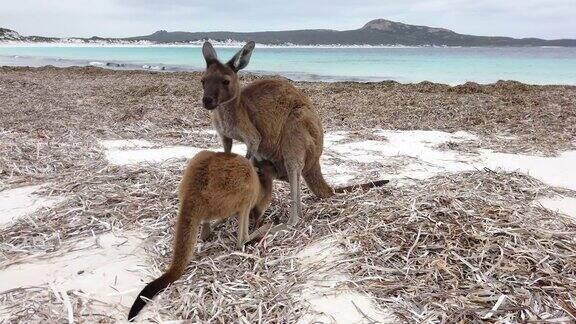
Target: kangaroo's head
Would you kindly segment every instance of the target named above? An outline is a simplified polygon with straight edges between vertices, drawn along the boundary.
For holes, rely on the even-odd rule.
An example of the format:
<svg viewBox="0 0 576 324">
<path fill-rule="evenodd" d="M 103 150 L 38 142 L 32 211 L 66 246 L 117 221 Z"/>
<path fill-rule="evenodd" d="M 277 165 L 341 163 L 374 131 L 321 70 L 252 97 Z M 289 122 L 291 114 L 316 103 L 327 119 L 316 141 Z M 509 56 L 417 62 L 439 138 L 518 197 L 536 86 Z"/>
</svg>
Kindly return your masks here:
<svg viewBox="0 0 576 324">
<path fill-rule="evenodd" d="M 204 58 L 206 62 L 206 69 L 201 80 L 203 88 L 203 98 L 202 100 L 204 108 L 211 110 L 216 108 L 221 104 L 233 101 L 240 93 L 240 87 L 237 72 L 248 65 L 252 52 L 255 46 L 254 42 L 250 41 L 225 64 L 221 63 L 217 58 L 217 54 L 213 47 L 209 42 L 205 42 L 202 50 Z"/>
</svg>

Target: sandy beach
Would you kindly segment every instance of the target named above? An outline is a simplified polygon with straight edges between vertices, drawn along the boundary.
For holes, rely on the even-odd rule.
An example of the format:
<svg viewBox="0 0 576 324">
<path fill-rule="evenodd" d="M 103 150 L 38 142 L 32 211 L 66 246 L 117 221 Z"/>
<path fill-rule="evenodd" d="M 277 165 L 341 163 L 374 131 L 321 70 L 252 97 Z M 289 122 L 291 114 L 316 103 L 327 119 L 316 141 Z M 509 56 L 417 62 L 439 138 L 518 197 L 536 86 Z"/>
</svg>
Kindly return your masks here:
<svg viewBox="0 0 576 324">
<path fill-rule="evenodd" d="M 576 86 L 539 86 L 501 80 L 488 86 L 471 83 L 455 86 L 424 82 L 416 84 L 335 82 L 293 82 L 317 107 L 325 128 L 323 170 L 329 183 L 338 186 L 378 179 L 391 179 L 390 185 L 364 192 L 360 191 L 321 200 L 304 190 L 304 217 L 293 230 L 269 236 L 241 251 L 235 248 L 235 220 L 228 221 L 207 241 L 201 243 L 185 275 L 150 304 L 140 318 L 157 322 L 186 319 L 196 322 L 327 323 L 521 321 L 575 321 L 576 313 Z M 187 159 L 202 149 L 222 150 L 207 111 L 201 105 L 200 72 L 118 71 L 93 67 L 53 68 L 0 67 L 0 322 L 115 322 L 124 318 L 139 289 L 163 271 L 169 262 L 177 202 L 176 189 Z M 281 223 L 288 219 L 288 185 L 276 181 L 273 204 L 267 213 L 268 219 Z M 243 84 L 263 76 L 242 74 Z M 242 153 L 246 147 L 235 142 L 233 152 Z"/>
</svg>

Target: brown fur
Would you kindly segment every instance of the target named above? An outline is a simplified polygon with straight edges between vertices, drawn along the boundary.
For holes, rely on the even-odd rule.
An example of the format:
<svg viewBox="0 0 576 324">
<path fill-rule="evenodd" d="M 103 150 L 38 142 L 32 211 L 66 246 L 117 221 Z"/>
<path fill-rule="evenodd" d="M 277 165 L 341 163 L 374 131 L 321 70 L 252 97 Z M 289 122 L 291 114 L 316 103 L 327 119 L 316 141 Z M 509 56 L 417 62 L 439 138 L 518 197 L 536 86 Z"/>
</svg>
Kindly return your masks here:
<svg viewBox="0 0 576 324">
<path fill-rule="evenodd" d="M 172 261 L 168 269 L 163 275 L 146 286 L 139 295 L 133 305 L 129 315 L 130 320 L 135 317 L 145 304 L 141 297 L 150 299 L 169 284 L 178 279 L 184 272 L 197 242 L 200 225 L 207 225 L 209 221 L 228 218 L 233 215 L 238 215 L 238 239 L 237 243 L 239 248 L 251 239 L 248 232 L 250 212 L 254 209 L 253 214 L 259 218 L 269 205 L 272 197 L 272 181 L 275 176 L 275 171 L 273 167 L 265 162 L 260 164 L 260 168 L 257 172 L 247 159 L 236 154 L 201 151 L 189 162 L 179 187 L 180 206 L 178 216 L 174 241 L 174 253 Z M 202 231 L 206 231 L 210 227 L 204 226 Z"/>
<path fill-rule="evenodd" d="M 257 159 L 271 160 L 278 173 L 278 178 L 290 182 L 292 203 L 289 222 L 294 225 L 301 215 L 300 180 L 301 174 L 309 188 L 316 196 L 323 198 L 329 197 L 335 194 L 334 189 L 329 186 L 323 177 L 319 160 L 323 150 L 323 127 L 318 114 L 309 99 L 287 81 L 272 79 L 258 80 L 240 89 L 237 71 L 247 65 L 254 43 L 250 42 L 229 61 L 225 64 L 220 63 L 212 46 L 208 42 L 204 44 L 203 51 L 207 66 L 203 76 L 204 106 L 212 111 L 213 123 L 222 140 L 225 152 L 231 152 L 232 140 L 244 142 L 249 150 L 247 156 L 253 155 Z M 375 186 L 366 183 L 365 187 Z M 380 186 L 385 181 L 379 181 Z"/>
</svg>

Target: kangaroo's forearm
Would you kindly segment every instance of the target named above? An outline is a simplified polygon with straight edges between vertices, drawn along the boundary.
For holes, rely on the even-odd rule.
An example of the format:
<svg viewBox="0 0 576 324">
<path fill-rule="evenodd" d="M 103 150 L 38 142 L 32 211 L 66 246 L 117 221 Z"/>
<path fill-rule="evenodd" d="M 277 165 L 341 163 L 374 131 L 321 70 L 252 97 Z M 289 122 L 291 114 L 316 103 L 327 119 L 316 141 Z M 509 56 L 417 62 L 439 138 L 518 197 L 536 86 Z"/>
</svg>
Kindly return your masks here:
<svg viewBox="0 0 576 324">
<path fill-rule="evenodd" d="M 247 147 L 247 151 L 246 156 L 249 159 L 253 157 L 260 160 L 258 152 L 260 147 L 260 145 L 262 138 L 260 134 L 256 128 L 251 124 L 249 125 L 245 125 L 247 126 L 242 133 L 243 133 L 242 139 L 244 143 L 245 143 Z"/>
<path fill-rule="evenodd" d="M 221 136 L 221 138 L 225 154 L 226 153 L 231 153 L 232 146 L 233 144 L 233 140 L 230 138 L 223 136 Z"/>
</svg>

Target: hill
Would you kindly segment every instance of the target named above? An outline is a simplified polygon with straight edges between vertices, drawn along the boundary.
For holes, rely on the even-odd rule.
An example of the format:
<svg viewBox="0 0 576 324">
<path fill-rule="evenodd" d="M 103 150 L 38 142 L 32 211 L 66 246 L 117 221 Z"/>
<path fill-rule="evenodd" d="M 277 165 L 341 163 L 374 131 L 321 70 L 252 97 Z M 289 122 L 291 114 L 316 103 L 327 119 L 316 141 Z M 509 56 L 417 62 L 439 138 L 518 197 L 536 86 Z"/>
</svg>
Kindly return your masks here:
<svg viewBox="0 0 576 324">
<path fill-rule="evenodd" d="M 497 37 L 477 36 L 460 34 L 447 29 L 424 26 L 411 25 L 383 19 L 376 19 L 367 23 L 360 29 L 340 31 L 326 29 L 314 29 L 283 31 L 246 32 L 230 32 L 226 31 L 210 32 L 169 32 L 162 30 L 149 35 L 127 38 L 125 40 L 143 40 L 158 43 L 171 43 L 192 42 L 207 39 L 223 41 L 229 40 L 243 42 L 254 39 L 257 43 L 279 45 L 287 44 L 310 45 L 384 45 L 431 46 L 576 46 L 576 40 L 570 39 L 546 40 L 535 38 L 529 38 L 517 39 L 509 37 Z"/>
<path fill-rule="evenodd" d="M 0 40 L 19 40 L 23 37 L 20 34 L 15 31 L 8 29 L 4 28 L 0 28 Z"/>
<path fill-rule="evenodd" d="M 405 24 L 383 19 L 374 19 L 358 29 L 340 31 L 328 29 L 308 29 L 283 31 L 239 32 L 219 31 L 211 32 L 188 32 L 180 31 L 170 32 L 161 30 L 149 35 L 124 38 L 103 38 L 95 36 L 90 38 L 68 38 L 64 39 L 35 36 L 22 36 L 12 30 L 0 28 L 0 41 L 59 42 L 110 43 L 133 43 L 138 42 L 162 44 L 200 42 L 204 40 L 212 40 L 226 42 L 244 42 L 253 40 L 260 44 L 277 45 L 392 45 L 419 46 L 461 46 L 465 47 L 478 46 L 553 46 L 576 47 L 576 39 L 565 39 L 547 40 L 536 38 L 525 38 L 519 39 L 508 37 L 479 36 L 460 34 L 449 29 Z"/>
</svg>

